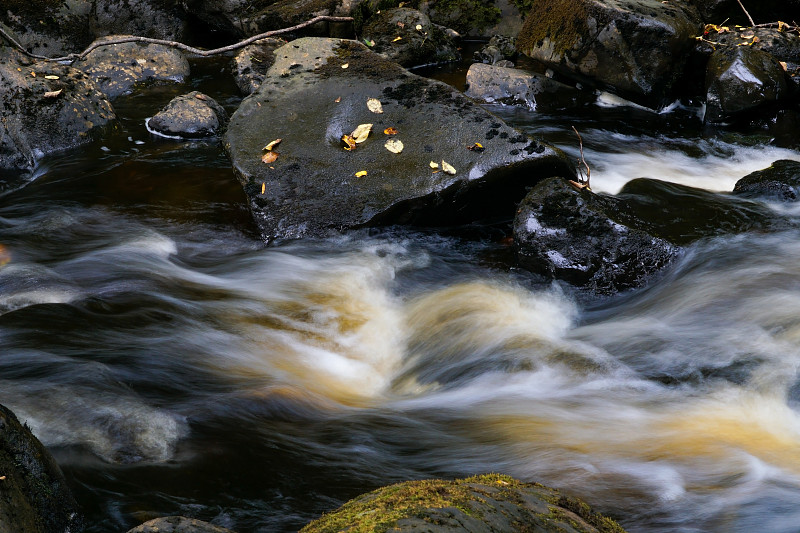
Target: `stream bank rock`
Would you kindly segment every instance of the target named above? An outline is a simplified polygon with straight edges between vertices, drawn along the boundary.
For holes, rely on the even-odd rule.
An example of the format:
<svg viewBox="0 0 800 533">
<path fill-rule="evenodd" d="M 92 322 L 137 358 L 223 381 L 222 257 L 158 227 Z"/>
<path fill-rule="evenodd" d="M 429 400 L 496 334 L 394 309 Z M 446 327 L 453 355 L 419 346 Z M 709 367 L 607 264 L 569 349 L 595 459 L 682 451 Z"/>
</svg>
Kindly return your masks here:
<svg viewBox="0 0 800 533">
<path fill-rule="evenodd" d="M 677 83 L 683 74 L 693 48 L 694 37 L 702 34 L 700 19 L 695 9 L 680 1 L 663 2 L 658 0 L 534 0 L 522 30 L 517 38 L 517 46 L 520 51 L 569 77 L 610 91 L 629 100 L 651 108 L 660 108 L 673 100 Z"/>
<path fill-rule="evenodd" d="M 228 117 L 226 111 L 212 98 L 198 91 L 194 91 L 187 94 L 176 97 L 154 116 L 147 121 L 148 128 L 157 133 L 168 137 L 193 138 L 201 138 L 220 134 L 227 123 Z"/>
<path fill-rule="evenodd" d="M 0 24 L 13 33 L 16 40 L 29 52 L 48 57 L 57 57 L 83 50 L 92 40 L 89 28 L 89 19 L 93 4 L 92 0 L 55 0 L 41 1 L 19 0 L 3 0 L 0 4 Z M 4 39 L 0 38 L 0 44 Z"/>
<path fill-rule="evenodd" d="M 183 42 L 187 35 L 187 14 L 183 9 L 179 0 L 92 0 L 92 11 L 88 22 L 94 37 L 99 37 L 116 34 L 127 34 L 159 39 Z"/>
<path fill-rule="evenodd" d="M 87 143 L 116 124 L 116 116 L 109 102 L 87 75 L 77 69 L 52 62 L 34 62 L 15 50 L 0 47 L 0 176 L 32 171 L 40 158 L 46 154 L 74 147 Z"/>
<path fill-rule="evenodd" d="M 239 88 L 243 95 L 248 95 L 254 92 L 261 84 L 268 70 L 275 61 L 274 51 L 287 43 L 285 40 L 274 38 L 265 38 L 245 47 L 235 55 L 232 62 L 234 77 Z"/>
<path fill-rule="evenodd" d="M 77 532 L 82 530 L 83 524 L 77 505 L 60 469 L 48 451 L 17 418 L 9 409 L 0 404 L 0 532 L 51 533 Z"/>
<path fill-rule="evenodd" d="M 448 533 L 465 532 L 515 532 L 624 533 L 623 528 L 612 519 L 596 513 L 585 503 L 540 484 L 521 482 L 508 476 L 489 474 L 454 481 L 438 480 L 411 481 L 382 488 L 349 501 L 337 510 L 309 523 L 300 533 L 332 533 L 342 531 L 383 531 Z"/>
<path fill-rule="evenodd" d="M 170 516 L 154 519 L 146 522 L 134 528 L 130 529 L 127 533 L 234 533 L 232 530 L 211 524 L 200 520 L 179 516 Z"/>
<path fill-rule="evenodd" d="M 525 188 L 550 175 L 574 176 L 574 166 L 562 152 L 519 133 L 446 84 L 418 77 L 354 41 L 304 37 L 276 50 L 276 60 L 257 92 L 245 99 L 233 116 L 222 142 L 249 199 L 251 211 L 265 239 L 319 236 L 351 228 L 395 224 L 450 225 L 503 214 L 510 218 Z M 370 134 L 352 150 L 344 150 L 343 135 L 350 135 L 360 124 L 372 124 Z M 402 152 L 392 153 L 385 145 L 389 146 L 403 144 Z M 266 144 L 282 139 L 272 150 L 265 150 Z M 387 128 L 396 128 L 397 135 L 385 134 Z"/>
<path fill-rule="evenodd" d="M 747 197 L 759 197 L 782 201 L 796 201 L 800 192 L 800 162 L 791 160 L 779 160 L 774 162 L 767 168 L 753 172 L 737 181 L 733 190 L 734 194 Z"/>
<path fill-rule="evenodd" d="M 131 92 L 136 84 L 149 83 L 181 83 L 190 72 L 189 64 L 185 56 L 175 48 L 162 45 L 128 42 L 119 44 L 113 44 L 96 48 L 84 58 L 75 62 L 74 66 L 86 72 L 106 95 L 111 99 Z M 131 37 L 126 35 L 114 35 L 99 39 L 94 42 L 105 42 L 116 38 Z"/>
<path fill-rule="evenodd" d="M 380 11 L 371 17 L 364 26 L 362 34 L 365 41 L 374 42 L 373 51 L 405 67 L 409 67 L 457 61 L 461 56 L 454 41 L 441 26 L 432 24 L 428 16 L 417 10 L 408 8 L 395 8 Z"/>
</svg>

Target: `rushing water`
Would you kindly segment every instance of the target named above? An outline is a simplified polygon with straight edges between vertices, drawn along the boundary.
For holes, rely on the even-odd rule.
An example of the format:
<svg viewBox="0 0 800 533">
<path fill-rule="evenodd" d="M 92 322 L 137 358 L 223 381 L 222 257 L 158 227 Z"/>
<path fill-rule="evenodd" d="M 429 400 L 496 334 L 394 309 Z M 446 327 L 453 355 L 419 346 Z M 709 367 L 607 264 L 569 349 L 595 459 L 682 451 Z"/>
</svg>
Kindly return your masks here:
<svg viewBox="0 0 800 533">
<path fill-rule="evenodd" d="M 434 476 L 460 477 L 492 470 L 551 485 L 583 498 L 636 532 L 751 531 L 796 532 L 800 523 L 800 237 L 796 230 L 700 240 L 647 288 L 599 300 L 512 268 L 504 224 L 437 231 L 396 228 L 263 246 L 250 222 L 242 193 L 216 141 L 187 143 L 150 137 L 142 121 L 186 87 L 162 89 L 114 103 L 124 120 L 121 133 L 80 151 L 49 158 L 23 187 L 7 187 L 0 200 L 0 400 L 14 410 L 54 452 L 84 508 L 92 532 L 122 531 L 152 517 L 182 513 L 246 532 L 291 531 L 355 495 L 391 482 Z M 742 175 L 782 158 L 800 159 L 797 144 L 773 141 L 771 125 L 744 132 L 704 129 L 690 108 L 661 115 L 603 103 L 561 113 L 492 108 L 513 124 L 579 155 L 572 124 L 581 130 L 595 190 L 616 192 L 627 179 L 645 176 L 725 191 Z M 234 87 L 218 75 L 219 62 L 201 64 L 193 84 L 235 109 Z M 800 217 L 800 209 L 775 205 L 787 216 Z"/>
</svg>

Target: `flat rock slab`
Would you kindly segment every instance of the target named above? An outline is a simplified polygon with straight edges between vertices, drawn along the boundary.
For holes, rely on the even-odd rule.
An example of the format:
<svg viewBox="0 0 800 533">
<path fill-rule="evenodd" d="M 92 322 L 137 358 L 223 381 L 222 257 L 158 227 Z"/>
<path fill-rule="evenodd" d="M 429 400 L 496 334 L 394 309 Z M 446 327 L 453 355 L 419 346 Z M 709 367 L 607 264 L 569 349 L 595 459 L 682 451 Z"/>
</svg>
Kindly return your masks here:
<svg viewBox="0 0 800 533">
<path fill-rule="evenodd" d="M 59 533 L 67 531 L 82 531 L 82 521 L 74 498 L 68 487 L 61 471 L 48 451 L 17 418 L 9 409 L 0 404 L 0 532 Z"/>
<path fill-rule="evenodd" d="M 489 474 L 454 481 L 440 480 L 411 481 L 382 488 L 349 501 L 339 509 L 312 522 L 302 529 L 300 533 L 334 533 L 344 531 L 380 531 L 444 533 L 470 532 L 477 533 L 512 532 L 545 533 L 624 533 L 624 529 L 612 519 L 596 513 L 585 503 L 540 484 L 523 483 L 508 476 Z"/>
<path fill-rule="evenodd" d="M 86 72 L 107 96 L 112 99 L 131 92 L 136 84 L 147 82 L 180 83 L 189 75 L 190 69 L 188 61 L 182 53 L 173 48 L 162 45 L 129 42 L 99 47 L 90 52 L 85 58 L 75 62 L 74 66 Z M 115 35 L 98 39 L 94 44 L 131 36 L 123 35 Z"/>
<path fill-rule="evenodd" d="M 87 143 L 116 123 L 116 116 L 109 101 L 88 76 L 78 69 L 52 62 L 34 62 L 17 51 L 6 48 L 0 48 L 0 174 L 16 175 L 33 170 L 38 159 L 46 154 L 78 146 Z"/>
<path fill-rule="evenodd" d="M 564 154 L 511 128 L 448 85 L 416 76 L 354 41 L 305 37 L 276 50 L 276 60 L 257 92 L 245 99 L 232 117 L 223 143 L 248 197 L 252 213 L 266 239 L 324 235 L 349 228 L 402 223 L 434 225 L 455 224 L 504 213 L 510 219 L 525 188 L 551 175 L 574 176 L 574 168 Z M 350 135 L 360 124 L 372 124 L 371 134 L 351 151 L 345 150 L 342 135 Z M 403 151 L 394 154 L 385 147 L 388 140 L 403 142 Z M 383 113 L 375 113 L 367 107 L 371 97 L 381 102 Z M 265 146 L 278 138 L 282 140 L 267 155 Z M 397 135 L 385 135 L 386 128 L 396 128 Z M 444 171 L 443 161 L 451 165 L 453 174 Z"/>
</svg>

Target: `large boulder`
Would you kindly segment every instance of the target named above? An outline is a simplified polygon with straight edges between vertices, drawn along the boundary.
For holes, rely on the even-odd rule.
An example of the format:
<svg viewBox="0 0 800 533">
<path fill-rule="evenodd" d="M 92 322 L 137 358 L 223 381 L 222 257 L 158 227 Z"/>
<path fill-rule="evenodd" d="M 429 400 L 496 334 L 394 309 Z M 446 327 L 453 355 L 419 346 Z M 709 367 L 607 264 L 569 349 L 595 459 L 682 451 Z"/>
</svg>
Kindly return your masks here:
<svg viewBox="0 0 800 533">
<path fill-rule="evenodd" d="M 762 197 L 775 200 L 786 201 L 796 201 L 800 192 L 800 161 L 786 160 L 779 160 L 774 162 L 767 168 L 750 173 L 736 182 L 732 193 L 747 197 Z"/>
<path fill-rule="evenodd" d="M 169 137 L 188 138 L 201 138 L 220 134 L 227 123 L 228 117 L 226 111 L 212 98 L 198 91 L 193 91 L 187 94 L 176 97 L 154 116 L 147 120 L 147 128 L 158 134 Z"/>
<path fill-rule="evenodd" d="M 83 525 L 77 504 L 60 469 L 48 451 L 18 419 L 9 409 L 0 404 L 0 531 L 11 533 L 60 533 L 81 531 Z"/>
<path fill-rule="evenodd" d="M 594 100 L 594 95 L 559 82 L 540 74 L 523 70 L 480 63 L 476 63 L 470 66 L 466 76 L 467 89 L 465 93 L 469 97 L 489 103 L 496 103 L 525 106 L 531 109 L 550 110 L 564 109 Z"/>
<path fill-rule="evenodd" d="M 187 35 L 187 16 L 178 0 L 93 0 L 89 24 L 94 38 L 111 35 L 127 34 L 158 39 L 183 41 Z"/>
<path fill-rule="evenodd" d="M 134 528 L 130 529 L 127 533 L 234 533 L 232 530 L 218 526 L 199 520 L 181 516 L 170 516 L 154 519 L 146 522 Z"/>
<path fill-rule="evenodd" d="M 186 57 L 177 49 L 163 45 L 133 42 L 101 46 L 91 51 L 86 57 L 75 62 L 74 66 L 86 72 L 109 98 L 113 99 L 124 94 L 132 92 L 135 85 L 146 83 L 180 83 L 189 75 L 190 68 Z M 97 43 L 107 42 L 119 38 L 130 37 L 123 34 L 98 38 Z"/>
<path fill-rule="evenodd" d="M 454 224 L 503 213 L 510 217 L 525 188 L 550 175 L 574 176 L 574 168 L 563 153 L 514 130 L 448 85 L 416 76 L 354 41 L 305 37 L 276 50 L 276 60 L 257 92 L 245 99 L 233 115 L 223 143 L 249 199 L 251 210 L 265 238 L 323 235 L 341 229 L 397 223 Z M 352 150 L 344 150 L 343 135 L 351 135 L 361 124 L 373 124 L 370 134 Z M 385 134 L 388 127 L 397 129 L 397 135 Z M 277 146 L 271 141 L 283 139 Z"/>
<path fill-rule="evenodd" d="M 93 0 L 52 0 L 42 1 L 16 0 L 3 0 L 0 4 L 0 23 L 13 32 L 14 36 L 27 51 L 47 57 L 58 57 L 71 53 L 82 51 L 92 40 L 89 23 Z"/>
<path fill-rule="evenodd" d="M 371 17 L 364 26 L 362 33 L 364 41 L 370 43 L 372 50 L 406 67 L 411 67 L 430 64 L 450 62 L 460 59 L 460 54 L 454 41 L 441 26 L 432 24 L 428 16 L 417 10 L 408 8 L 393 8 L 395 9 L 382 10 Z"/>
<path fill-rule="evenodd" d="M 306 525 L 300 533 L 334 533 L 342 531 L 381 531 L 445 533 L 468 532 L 595 533 L 624 533 L 624 529 L 612 519 L 595 512 L 584 502 L 564 495 L 555 490 L 536 483 L 524 483 L 508 476 L 488 474 L 453 481 L 439 480 L 410 481 L 382 488 L 349 501 L 340 508 Z"/>
<path fill-rule="evenodd" d="M 759 0 L 758 2 L 746 1 L 742 3 L 757 24 L 773 22 L 780 20 L 788 22 L 800 19 L 800 0 Z M 737 0 L 689 0 L 698 10 L 703 18 L 704 22 L 722 24 L 729 24 L 750 25 L 749 19 Z"/>
<path fill-rule="evenodd" d="M 286 40 L 271 38 L 267 38 L 258 41 L 241 49 L 233 58 L 233 71 L 236 82 L 242 94 L 248 95 L 255 91 L 261 84 L 268 70 L 275 61 L 274 51 L 284 45 Z"/>
<path fill-rule="evenodd" d="M 706 76 L 706 108 L 705 119 L 710 122 L 725 122 L 733 120 L 754 110 L 787 97 L 790 93 L 785 71 L 779 62 L 769 53 L 746 46 L 719 47 L 709 58 Z"/>
<path fill-rule="evenodd" d="M 15 50 L 0 47 L 0 174 L 13 175 L 33 170 L 37 161 L 45 154 L 78 146 L 87 142 L 116 124 L 116 116 L 109 102 L 87 75 L 75 68 L 47 61 L 35 62 Z"/>
<path fill-rule="evenodd" d="M 694 37 L 701 35 L 701 24 L 697 12 L 680 0 L 665 2 L 657 0 L 534 0 L 524 26 L 517 39 L 517 48 L 529 56 L 570 77 L 608 90 L 631 101 L 653 108 L 663 107 L 674 99 L 677 86 L 693 48 Z"/>
</svg>

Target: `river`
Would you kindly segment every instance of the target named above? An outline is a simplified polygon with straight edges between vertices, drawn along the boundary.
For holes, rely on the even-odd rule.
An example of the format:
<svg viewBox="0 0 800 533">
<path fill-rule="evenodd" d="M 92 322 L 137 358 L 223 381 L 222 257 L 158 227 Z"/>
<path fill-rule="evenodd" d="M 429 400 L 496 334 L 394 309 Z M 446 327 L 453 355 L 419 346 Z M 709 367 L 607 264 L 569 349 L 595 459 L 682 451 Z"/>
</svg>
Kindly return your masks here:
<svg viewBox="0 0 800 533">
<path fill-rule="evenodd" d="M 800 521 L 800 237 L 797 230 L 707 238 L 694 243 L 648 287 L 600 299 L 514 268 L 506 221 L 483 221 L 460 229 L 384 228 L 327 239 L 262 244 L 247 212 L 246 200 L 217 141 L 180 142 L 150 136 L 143 121 L 177 94 L 199 87 L 233 111 L 240 98 L 219 61 L 199 62 L 189 86 L 159 88 L 114 102 L 122 121 L 119 133 L 82 149 L 46 158 L 26 184 L 3 185 L 0 201 L 0 402 L 15 411 L 54 453 L 84 509 L 91 533 L 120 532 L 154 517 L 182 513 L 245 533 L 293 531 L 351 497 L 389 483 L 434 476 L 459 477 L 493 471 L 558 487 L 616 518 L 631 532 L 797 532 Z M 578 156 L 573 124 L 581 131 L 595 191 L 615 193 L 629 179 L 644 176 L 728 192 L 739 177 L 781 158 L 800 159 L 799 125 L 777 135 L 774 125 L 741 130 L 703 127 L 693 109 L 679 107 L 659 115 L 605 100 L 563 112 L 489 107 L 509 122 Z M 769 205 L 789 217 L 800 217 L 800 206 Z"/>
</svg>

